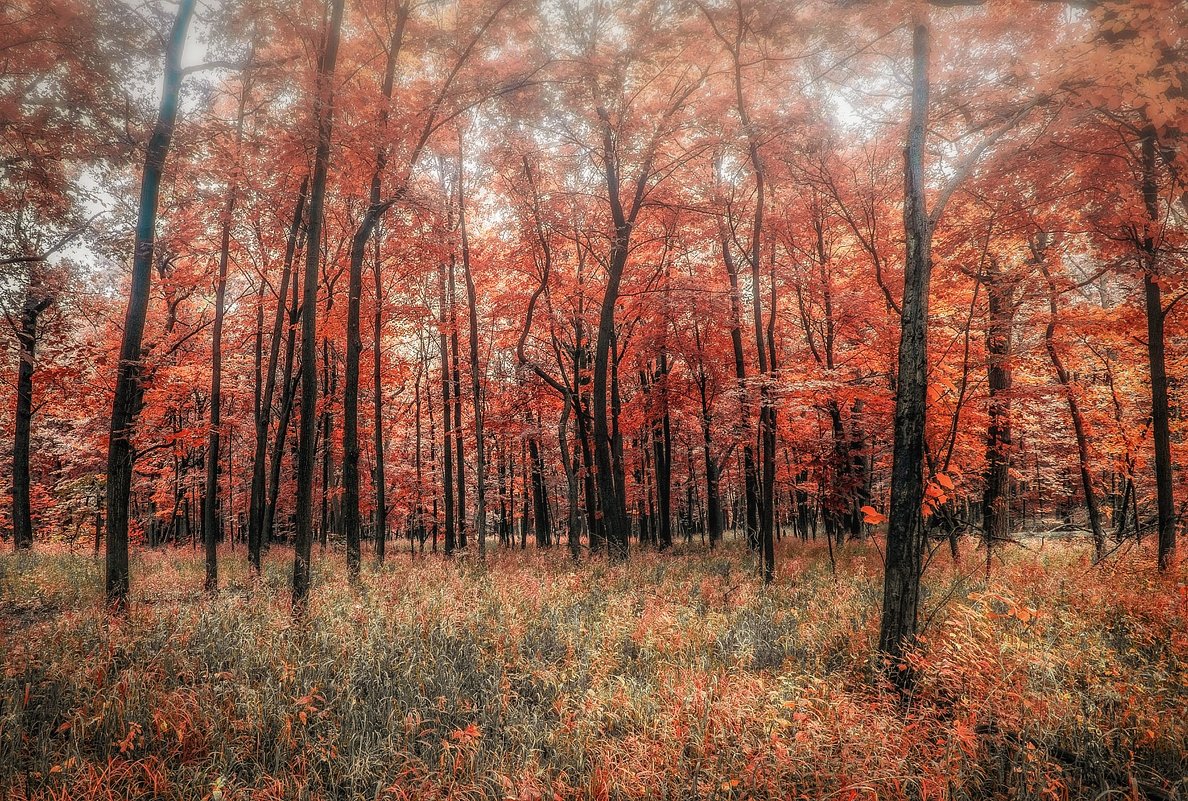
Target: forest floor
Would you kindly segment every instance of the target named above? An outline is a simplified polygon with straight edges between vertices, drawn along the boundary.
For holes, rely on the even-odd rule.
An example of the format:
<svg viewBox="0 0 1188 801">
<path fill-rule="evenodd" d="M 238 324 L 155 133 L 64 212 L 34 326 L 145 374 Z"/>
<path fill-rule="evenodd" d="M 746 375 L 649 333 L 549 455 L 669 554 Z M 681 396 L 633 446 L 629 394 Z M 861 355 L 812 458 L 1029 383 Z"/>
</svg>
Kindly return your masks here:
<svg viewBox="0 0 1188 801">
<path fill-rule="evenodd" d="M 980 550 L 953 564 L 943 548 L 929 566 L 915 693 L 905 700 L 885 685 L 875 652 L 882 568 L 875 543 L 846 546 L 832 563 L 823 545 L 783 542 L 776 584 L 763 589 L 745 552 L 731 543 L 713 555 L 695 547 L 664 554 L 635 551 L 627 564 L 568 561 L 563 550 L 496 553 L 485 563 L 394 553 L 381 573 L 369 565 L 358 588 L 349 585 L 339 555 L 316 557 L 312 604 L 304 624 L 291 621 L 287 589 L 292 551 L 274 548 L 257 585 L 248 583 L 242 550 L 221 552 L 222 594 L 214 601 L 201 596 L 202 556 L 185 548 L 141 552 L 134 558 L 132 612 L 121 620 L 102 611 L 102 561 L 45 546 L 31 555 L 0 555 L 0 797 L 11 799 L 509 799 L 1186 798 L 1188 782 L 1188 569 L 1157 575 L 1151 552 L 1128 546 L 1094 567 L 1082 543 L 1059 542 L 1006 549 L 987 584 Z"/>
</svg>

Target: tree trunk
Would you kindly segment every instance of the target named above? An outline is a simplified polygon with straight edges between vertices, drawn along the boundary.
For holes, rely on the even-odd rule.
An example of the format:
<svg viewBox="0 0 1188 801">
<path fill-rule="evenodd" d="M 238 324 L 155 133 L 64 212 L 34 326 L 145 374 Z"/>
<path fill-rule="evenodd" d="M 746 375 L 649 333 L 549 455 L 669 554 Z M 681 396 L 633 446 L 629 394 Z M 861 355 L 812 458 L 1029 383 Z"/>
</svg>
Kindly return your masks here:
<svg viewBox="0 0 1188 801">
<path fill-rule="evenodd" d="M 929 29 L 924 21 L 916 21 L 913 28 L 913 81 L 907 145 L 905 151 L 905 187 L 904 220 L 906 249 L 904 293 L 901 320 L 901 337 L 899 345 L 890 510 L 885 556 L 885 572 L 879 648 L 888 659 L 888 673 L 899 686 L 911 685 L 911 672 L 902 661 L 907 649 L 915 643 L 924 542 L 921 521 L 924 483 L 923 478 L 927 376 L 927 337 L 932 230 L 926 207 L 923 161 L 929 97 Z"/>
<path fill-rule="evenodd" d="M 1144 130 L 1142 141 L 1142 191 L 1148 222 L 1142 242 L 1145 306 L 1148 336 L 1147 348 L 1152 400 L 1152 426 L 1154 439 L 1157 506 L 1157 557 L 1159 570 L 1165 570 L 1171 566 L 1175 545 L 1173 482 L 1173 466 L 1171 460 L 1168 387 L 1165 351 L 1165 312 L 1162 305 L 1157 258 L 1157 250 L 1152 231 L 1158 221 L 1158 190 L 1156 168 L 1156 134 L 1152 125 Z"/>
<path fill-rule="evenodd" d="M 385 558 L 387 534 L 387 520 L 385 446 L 383 423 L 383 411 L 384 407 L 382 373 L 383 294 L 382 279 L 382 263 L 380 251 L 380 238 L 378 232 L 375 238 L 375 256 L 373 264 L 373 277 L 375 306 L 373 324 L 373 346 L 374 352 L 373 375 L 373 399 L 375 470 L 375 547 L 377 563 L 382 566 Z M 416 459 L 418 467 L 418 494 L 419 490 L 420 439 L 418 434 Z"/>
<path fill-rule="evenodd" d="M 446 556 L 452 556 L 456 547 L 456 524 L 454 500 L 454 480 L 452 428 L 451 422 L 452 414 L 450 368 L 450 356 L 447 332 L 450 317 L 448 303 L 445 263 L 439 263 L 439 350 L 441 362 L 441 381 L 443 406 L 442 429 L 443 433 L 442 454 L 442 478 L 444 493 L 445 534 L 444 551 Z"/>
<path fill-rule="evenodd" d="M 551 530 L 550 515 L 544 473 L 544 466 L 535 430 L 528 439 L 529 455 L 531 462 L 531 486 L 535 539 L 538 548 L 551 546 Z"/>
<path fill-rule="evenodd" d="M 1049 321 L 1045 330 L 1045 346 L 1068 405 L 1078 449 L 1078 459 L 1082 486 L 1095 548 L 1095 560 L 1103 557 L 1105 544 L 1099 509 L 1091 475 L 1089 457 L 1089 445 L 1082 412 L 1069 374 L 1058 352 L 1055 337 L 1058 305 L 1055 281 L 1043 259 L 1042 253 L 1037 248 L 1036 257 L 1048 286 L 1049 308 Z"/>
<path fill-rule="evenodd" d="M 290 285 L 308 188 L 308 178 L 303 178 L 299 191 L 287 242 L 280 284 L 277 293 L 277 307 L 272 326 L 267 367 L 263 372 L 263 387 L 255 418 L 255 444 L 249 517 L 248 548 L 249 568 L 258 574 L 261 566 L 261 550 L 264 537 L 267 499 L 265 492 L 265 477 L 268 437 L 276 380 L 276 371 L 279 358 Z M 288 380 L 292 364 L 291 330 L 286 355 L 286 382 L 283 394 L 288 397 Z M 278 440 L 281 435 L 278 429 Z"/>
<path fill-rule="evenodd" d="M 285 346 L 284 364 L 282 374 L 282 395 L 277 426 L 276 438 L 270 458 L 269 479 L 266 505 L 262 522 L 259 546 L 262 550 L 268 546 L 273 538 L 276 508 L 279 496 L 285 444 L 290 425 L 298 377 L 293 376 L 297 326 L 301 315 L 301 308 L 299 304 L 300 276 L 294 269 L 291 284 L 291 296 L 289 302 L 289 318 Z"/>
<path fill-rule="evenodd" d="M 343 525 L 346 542 L 348 576 L 353 580 L 358 578 L 360 567 L 360 512 L 358 418 L 359 364 L 362 350 L 360 311 L 362 288 L 362 268 L 368 242 L 375 236 L 375 261 L 373 267 L 376 305 L 374 323 L 375 368 L 373 372 L 377 471 L 376 485 L 377 558 L 382 564 L 386 521 L 383 494 L 381 414 L 382 410 L 380 356 L 381 313 L 381 265 L 377 227 L 382 216 L 392 204 L 381 199 L 382 181 L 388 157 L 386 144 L 377 145 L 369 187 L 369 207 L 352 239 L 349 264 L 343 411 Z M 407 2 L 397 8 L 397 19 L 387 49 L 387 58 L 382 89 L 383 99 L 377 129 L 377 138 L 382 142 L 386 133 L 395 73 L 409 11 Z"/>
<path fill-rule="evenodd" d="M 31 274 L 22 309 L 18 333 L 19 359 L 14 428 L 12 494 L 14 549 L 18 551 L 31 548 L 33 543 L 33 533 L 30 494 L 30 439 L 33 410 L 32 398 L 35 367 L 36 326 L 39 316 L 52 302 L 52 298 L 37 298 L 34 283 L 35 278 Z"/>
<path fill-rule="evenodd" d="M 452 255 L 449 263 L 448 280 L 450 332 L 451 374 L 451 389 L 454 405 L 453 447 L 455 448 L 456 490 L 456 528 L 457 546 L 464 550 L 468 544 L 464 436 L 462 421 L 462 409 L 460 369 L 460 357 L 457 308 L 456 277 L 456 260 Z"/>
<path fill-rule="evenodd" d="M 460 163 L 459 186 L 459 219 L 462 247 L 462 260 L 469 314 L 469 337 L 470 357 L 469 361 L 475 434 L 476 514 L 476 532 L 480 559 L 486 556 L 486 461 L 484 437 L 484 421 L 479 354 L 477 294 L 471 266 L 469 242 L 466 224 L 464 192 L 464 175 Z"/>
<path fill-rule="evenodd" d="M 989 322 L 986 335 L 988 386 L 988 412 L 989 422 L 986 438 L 986 463 L 982 504 L 986 572 L 989 576 L 994 544 L 1005 540 L 1009 534 L 1009 459 L 1012 443 L 1011 410 L 1012 369 L 1010 364 L 1013 320 L 1015 305 L 1013 282 L 1003 272 L 995 259 L 991 258 L 989 270 L 984 277 L 987 289 Z"/>
<path fill-rule="evenodd" d="M 147 147 L 140 191 L 130 294 L 126 315 L 112 411 L 107 464 L 106 559 L 105 595 L 108 603 L 117 610 L 126 610 L 129 585 L 128 552 L 128 521 L 133 461 L 132 438 L 138 408 L 141 349 L 150 291 L 157 210 L 162 175 L 174 132 L 182 75 L 180 60 L 195 0 L 180 0 L 166 48 L 163 86 L 157 119 Z"/>
<path fill-rule="evenodd" d="M 220 249 L 212 337 L 210 406 L 206 472 L 206 506 L 204 510 L 206 535 L 204 591 L 212 594 L 218 591 L 217 543 L 219 528 L 219 477 L 221 397 L 222 343 L 225 312 L 226 282 L 229 263 L 231 224 L 237 198 L 237 177 L 233 177 L 228 187 L 221 219 Z M 242 138 L 245 107 L 250 89 L 250 65 L 244 69 L 237 116 L 235 148 L 237 161 Z"/>
<path fill-rule="evenodd" d="M 304 285 L 301 350 L 302 391 L 297 473 L 295 554 L 292 584 L 292 600 L 294 612 L 299 615 L 304 613 L 308 595 L 313 533 L 312 502 L 315 455 L 317 392 L 316 339 L 317 335 L 316 314 L 324 203 L 329 163 L 332 126 L 332 80 L 337 56 L 343 12 L 344 0 L 331 0 L 331 10 L 324 50 L 319 62 L 314 110 L 317 138 L 313 175 L 311 185 Z"/>
<path fill-rule="evenodd" d="M 576 447 L 570 448 L 568 428 L 573 405 L 572 397 L 566 394 L 561 416 L 558 425 L 558 445 L 566 480 L 567 520 L 567 542 L 572 558 L 576 561 L 581 556 L 580 517 L 578 506 L 578 485 L 575 467 L 576 457 Z"/>
<path fill-rule="evenodd" d="M 742 312 L 737 269 L 728 238 L 723 236 L 721 243 L 723 260 L 726 267 L 730 284 L 730 305 L 731 309 L 730 332 L 735 370 L 735 377 L 739 393 L 739 410 L 743 441 L 743 467 L 746 510 L 745 517 L 746 527 L 745 534 L 748 548 L 756 552 L 759 548 L 759 484 L 754 455 L 753 432 L 746 380 L 746 370 L 741 331 Z"/>
</svg>

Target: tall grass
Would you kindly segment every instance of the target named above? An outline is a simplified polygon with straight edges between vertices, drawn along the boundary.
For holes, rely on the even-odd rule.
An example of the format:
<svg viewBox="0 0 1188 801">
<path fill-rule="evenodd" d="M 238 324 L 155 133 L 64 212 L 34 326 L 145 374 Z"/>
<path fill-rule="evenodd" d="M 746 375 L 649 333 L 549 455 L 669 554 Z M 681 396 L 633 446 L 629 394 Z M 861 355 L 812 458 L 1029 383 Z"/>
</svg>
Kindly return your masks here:
<svg viewBox="0 0 1188 801">
<path fill-rule="evenodd" d="M 1014 552 L 986 584 L 959 564 L 934 564 L 929 576 L 928 624 L 915 664 L 921 680 L 907 703 L 884 685 L 874 656 L 881 575 L 877 550 L 854 546 L 833 569 L 819 548 L 789 544 L 775 585 L 764 590 L 744 552 L 637 554 L 624 566 L 595 560 L 573 565 L 559 552 L 497 555 L 486 563 L 399 556 L 352 588 L 335 556 L 318 560 L 309 618 L 295 624 L 287 607 L 288 552 L 270 553 L 260 582 L 250 583 L 238 554 L 222 553 L 224 590 L 216 600 L 201 596 L 201 559 L 186 550 L 142 553 L 135 562 L 132 610 L 124 620 L 101 609 L 101 567 L 88 556 L 52 551 L 0 558 L 0 790 L 10 799 L 306 799 L 1177 798 L 1188 792 L 1188 586 L 1184 570 L 1160 577 L 1133 553 L 1093 568 L 1075 544 Z"/>
</svg>

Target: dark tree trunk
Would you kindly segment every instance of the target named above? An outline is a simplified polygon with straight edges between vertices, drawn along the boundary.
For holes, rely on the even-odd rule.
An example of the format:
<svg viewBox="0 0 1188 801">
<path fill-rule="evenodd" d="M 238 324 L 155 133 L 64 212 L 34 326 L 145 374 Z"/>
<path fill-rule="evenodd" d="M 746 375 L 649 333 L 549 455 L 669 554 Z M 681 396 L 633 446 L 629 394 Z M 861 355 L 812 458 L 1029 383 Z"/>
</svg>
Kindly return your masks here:
<svg viewBox="0 0 1188 801">
<path fill-rule="evenodd" d="M 23 305 L 18 333 L 19 359 L 14 428 L 12 495 L 14 549 L 19 550 L 31 548 L 33 543 L 33 533 L 30 494 L 30 439 L 33 410 L 32 400 L 35 365 L 36 328 L 39 316 L 52 302 L 52 298 L 38 298 L 33 283 L 35 278 L 31 275 Z"/>
<path fill-rule="evenodd" d="M 984 277 L 988 295 L 988 310 L 989 322 L 986 335 L 988 385 L 988 412 L 989 422 L 986 438 L 986 460 L 982 506 L 986 572 L 990 571 L 994 546 L 1008 537 L 1010 525 L 1009 482 L 1009 463 L 1012 444 L 1011 407 L 1012 371 L 1010 363 L 1015 302 L 1013 281 L 1003 273 L 996 260 L 991 257 L 989 270 Z"/>
<path fill-rule="evenodd" d="M 926 206 L 923 161 L 929 97 L 929 30 L 925 22 L 916 22 L 913 29 L 913 75 L 910 118 L 905 156 L 905 187 L 904 220 L 906 248 L 905 277 L 898 362 L 890 509 L 885 555 L 885 572 L 879 648 L 887 656 L 889 674 L 900 687 L 910 685 L 912 676 L 902 661 L 907 649 L 915 643 L 924 543 L 921 522 L 927 378 L 927 336 L 932 230 Z"/>
<path fill-rule="evenodd" d="M 266 468 L 268 436 L 276 383 L 276 371 L 279 358 L 289 291 L 308 188 L 308 178 L 303 178 L 299 191 L 287 242 L 280 284 L 277 293 L 277 307 L 272 326 L 267 367 L 263 371 L 263 386 L 255 417 L 255 445 L 249 515 L 248 548 L 249 567 L 259 574 L 266 514 L 265 473 Z M 291 371 L 293 350 L 291 329 L 286 354 L 284 397 L 289 398 L 288 384 Z M 261 358 L 259 342 L 257 348 L 257 361 Z M 260 377 L 256 391 L 260 392 Z M 278 440 L 282 436 L 278 428 Z M 285 414 L 284 423 L 289 418 Z"/>
<path fill-rule="evenodd" d="M 208 593 L 216 593 L 218 589 L 217 541 L 220 525 L 219 465 L 221 438 L 221 399 L 222 335 L 224 326 L 226 285 L 230 253 L 231 225 L 236 203 L 238 187 L 233 178 L 227 189 L 221 221 L 220 249 L 215 298 L 215 308 L 212 335 L 210 408 L 206 472 L 206 506 L 204 510 L 205 544 L 205 573 L 204 590 Z M 244 112 L 251 85 L 249 67 L 244 70 L 238 108 L 236 131 L 236 159 L 242 140 Z"/>
<path fill-rule="evenodd" d="M 1049 312 L 1049 321 L 1045 330 L 1045 346 L 1068 405 L 1078 449 L 1078 459 L 1082 486 L 1095 548 L 1095 558 L 1100 559 L 1104 553 L 1105 542 L 1096 495 L 1093 485 L 1089 459 L 1089 445 L 1082 412 L 1069 374 L 1063 363 L 1056 345 L 1057 299 L 1058 295 L 1054 279 L 1043 260 L 1042 251 L 1037 247 L 1034 258 L 1039 263 L 1048 286 Z"/>
<path fill-rule="evenodd" d="M 581 556 L 580 517 L 578 506 L 578 485 L 575 467 L 576 455 L 576 448 L 571 449 L 568 430 L 573 404 L 571 396 L 566 395 L 561 416 L 558 425 L 558 445 L 566 479 L 567 523 L 567 542 L 573 559 L 577 560 Z"/>
<path fill-rule="evenodd" d="M 453 416 L 453 446 L 455 450 L 456 488 L 457 546 L 464 550 L 468 545 L 465 466 L 464 433 L 462 423 L 462 410 L 460 360 L 456 283 L 456 260 L 451 256 L 449 264 L 448 281 L 450 324 L 451 388 L 454 405 Z"/>
<path fill-rule="evenodd" d="M 163 89 L 156 122 L 147 147 L 140 191 L 130 294 L 124 326 L 111 420 L 107 465 L 106 558 L 105 594 L 108 603 L 118 610 L 126 609 L 129 586 L 128 553 L 128 521 L 133 461 L 132 438 L 138 408 L 141 349 L 150 291 L 158 200 L 162 175 L 173 135 L 182 78 L 180 60 L 195 0 L 181 0 L 166 46 Z"/>
<path fill-rule="evenodd" d="M 374 325 L 375 366 L 373 376 L 375 395 L 376 486 L 377 558 L 382 564 L 386 524 L 383 494 L 382 453 L 382 409 L 380 355 L 381 315 L 381 267 L 378 226 L 382 216 L 392 204 L 381 199 L 382 181 L 388 158 L 386 143 L 377 146 L 369 187 L 369 207 L 352 239 L 349 263 L 343 415 L 343 526 L 346 542 L 348 576 L 353 580 L 358 578 L 361 558 L 360 545 L 360 512 L 358 412 L 359 366 L 362 351 L 360 309 L 362 289 L 362 269 L 367 245 L 374 235 L 376 252 L 373 267 L 376 303 Z M 402 3 L 397 10 L 397 19 L 388 46 L 382 93 L 384 99 L 379 116 L 377 135 L 381 142 L 386 133 L 395 74 L 409 11 L 408 3 Z"/>
<path fill-rule="evenodd" d="M 537 438 L 534 432 L 528 439 L 529 455 L 531 462 L 531 485 L 535 539 L 538 547 L 551 547 L 551 527 L 549 507 L 544 472 L 544 466 Z"/>
<path fill-rule="evenodd" d="M 608 414 L 612 343 L 616 335 L 615 312 L 624 270 L 628 259 L 631 234 L 650 168 L 650 163 L 641 174 L 635 202 L 629 212 L 624 211 L 620 198 L 621 189 L 613 130 L 605 112 L 600 111 L 603 127 L 603 155 L 606 190 L 611 207 L 614 231 L 607 262 L 608 276 L 600 310 L 595 346 L 593 385 L 593 443 L 603 530 L 608 540 L 611 557 L 622 560 L 628 557 L 630 527 L 621 480 L 616 480 L 616 469 L 622 470 L 621 459 L 616 460 Z"/>
<path fill-rule="evenodd" d="M 1157 258 L 1157 249 L 1152 230 L 1157 224 L 1159 215 L 1156 152 L 1157 141 L 1154 128 L 1149 126 L 1144 132 L 1142 140 L 1142 193 L 1149 222 L 1141 243 L 1143 260 L 1145 305 L 1148 337 L 1147 348 L 1152 400 L 1152 426 L 1154 441 L 1157 506 L 1158 564 L 1160 571 L 1170 567 L 1175 547 L 1175 522 L 1173 488 L 1173 467 L 1171 459 L 1168 387 L 1165 350 L 1165 312 L 1162 305 Z"/>
<path fill-rule="evenodd" d="M 447 332 L 450 317 L 445 266 L 443 262 L 439 267 L 439 304 L 440 308 L 439 331 L 439 350 L 441 362 L 441 381 L 443 406 L 442 429 L 443 433 L 442 452 L 442 478 L 444 493 L 445 537 L 444 549 L 447 556 L 452 556 L 457 545 L 455 528 L 454 481 L 452 427 L 451 423 L 452 413 L 450 370 L 450 355 Z"/>
<path fill-rule="evenodd" d="M 299 295 L 301 289 L 299 274 L 294 270 L 291 283 L 291 295 L 288 307 L 288 330 L 286 334 L 284 364 L 282 374 L 282 393 L 275 441 L 270 459 L 268 491 L 259 544 L 261 551 L 269 545 L 274 535 L 275 516 L 279 495 L 285 445 L 289 430 L 298 378 L 293 375 L 297 327 L 301 314 Z"/>
<path fill-rule="evenodd" d="M 484 419 L 479 354 L 477 294 L 471 266 L 470 252 L 465 213 L 464 175 L 460 164 L 459 185 L 459 222 L 462 246 L 462 262 L 467 295 L 470 356 L 469 360 L 475 437 L 476 513 L 476 532 L 480 559 L 486 555 L 486 460 L 484 436 Z M 565 445 L 562 441 L 561 446 L 564 452 Z"/>
<path fill-rule="evenodd" d="M 209 427 L 206 454 L 206 474 L 204 503 L 205 569 L 204 591 L 214 594 L 218 588 L 217 565 L 217 545 L 219 526 L 219 463 L 220 454 L 222 338 L 225 306 L 226 280 L 229 256 L 230 219 L 234 206 L 234 190 L 229 190 L 224 212 L 215 302 L 215 312 L 212 333 L 211 376 Z"/>
<path fill-rule="evenodd" d="M 373 375 L 373 401 L 375 469 L 375 547 L 377 563 L 382 566 L 385 558 L 387 535 L 387 520 L 385 446 L 383 423 L 384 402 L 383 397 L 382 354 L 383 312 L 382 264 L 380 250 L 380 241 L 378 233 L 374 241 L 376 250 L 373 266 L 373 276 L 375 303 L 373 323 L 373 348 L 374 352 Z M 420 437 L 419 438 L 419 417 L 416 460 L 418 468 L 418 502 L 419 498 Z"/>
<path fill-rule="evenodd" d="M 746 541 L 749 548 L 756 552 L 759 548 L 759 484 L 754 455 L 753 432 L 746 379 L 746 367 L 742 342 L 741 325 L 742 314 L 737 268 L 728 238 L 723 237 L 721 244 L 723 259 L 729 277 L 731 314 L 730 331 L 735 370 L 735 376 L 740 398 L 740 420 L 743 439 L 743 465 L 745 500 Z"/>
<path fill-rule="evenodd" d="M 329 163 L 332 126 L 332 78 L 337 57 L 344 0 L 331 0 L 331 11 L 324 49 L 319 62 L 314 113 L 317 137 L 313 175 L 311 185 L 304 285 L 301 350 L 302 391 L 297 473 L 295 554 L 292 587 L 292 600 L 295 614 L 304 614 L 309 589 L 313 534 L 312 510 L 317 408 L 316 314 L 324 203 Z"/>
</svg>

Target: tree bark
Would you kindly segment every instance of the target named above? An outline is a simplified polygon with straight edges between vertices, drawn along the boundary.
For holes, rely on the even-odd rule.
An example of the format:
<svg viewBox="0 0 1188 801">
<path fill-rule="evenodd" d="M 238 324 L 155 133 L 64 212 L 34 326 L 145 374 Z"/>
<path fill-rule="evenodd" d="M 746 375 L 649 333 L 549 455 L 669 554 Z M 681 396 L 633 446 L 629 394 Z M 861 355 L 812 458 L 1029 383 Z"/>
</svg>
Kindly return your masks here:
<svg viewBox="0 0 1188 801">
<path fill-rule="evenodd" d="M 308 189 L 308 178 L 303 178 L 299 190 L 287 241 L 280 283 L 277 292 L 277 307 L 272 326 L 267 367 L 263 371 L 263 387 L 255 418 L 255 444 L 249 514 L 248 555 L 250 569 L 258 574 L 261 567 L 261 554 L 266 513 L 265 477 L 268 437 L 276 384 L 276 374 L 282 337 L 285 333 L 284 323 L 289 291 Z M 288 377 L 292 363 L 292 343 L 290 338 L 286 361 L 286 384 L 282 394 L 288 396 Z"/>
<path fill-rule="evenodd" d="M 442 452 L 442 477 L 444 492 L 444 513 L 445 517 L 444 550 L 446 556 L 452 556 L 456 547 L 456 523 L 454 499 L 454 483 L 455 479 L 453 463 L 452 418 L 450 367 L 450 355 L 447 332 L 450 316 L 448 308 L 448 301 L 445 264 L 440 262 L 438 271 L 439 285 L 439 350 L 441 362 L 441 380 L 443 407 L 442 428 L 443 435 Z"/>
<path fill-rule="evenodd" d="M 333 114 L 333 94 L 332 79 L 337 58 L 343 13 L 344 0 L 331 0 L 331 10 L 324 48 L 318 65 L 314 117 L 317 130 L 317 141 L 311 185 L 304 285 L 301 350 L 302 391 L 297 473 L 295 554 L 292 584 L 292 601 L 294 613 L 300 615 L 305 611 L 310 581 L 310 568 L 313 534 L 312 502 L 317 410 L 316 315 L 324 204 L 329 164 Z"/>
<path fill-rule="evenodd" d="M 464 171 L 460 162 L 459 175 L 459 220 L 462 248 L 462 262 L 467 295 L 470 357 L 469 362 L 475 433 L 476 517 L 476 533 L 480 559 L 486 556 L 486 461 L 484 437 L 484 418 L 479 357 L 480 347 L 478 329 L 477 293 L 472 270 L 465 212 Z M 566 447 L 562 441 L 561 448 Z"/>
<path fill-rule="evenodd" d="M 456 488 L 456 501 L 455 506 L 457 519 L 456 528 L 457 546 L 464 550 L 468 544 L 468 524 L 466 498 L 465 455 L 462 414 L 461 382 L 456 283 L 456 260 L 452 255 L 449 262 L 448 279 L 451 369 L 451 389 L 454 407 L 453 446 L 455 450 Z"/>
<path fill-rule="evenodd" d="M 31 275 L 22 308 L 18 333 L 19 359 L 14 428 L 12 494 L 14 549 L 18 551 L 31 548 L 34 540 L 30 495 L 30 440 L 33 411 L 33 380 L 36 366 L 35 355 L 38 317 L 53 302 L 51 297 L 38 297 L 35 276 Z"/>
<path fill-rule="evenodd" d="M 891 491 L 879 649 L 888 659 L 889 676 L 901 687 L 911 684 L 911 671 L 903 662 L 904 653 L 915 643 L 924 542 L 921 521 L 924 484 L 923 475 L 927 378 L 927 337 L 932 229 L 926 207 L 923 161 L 929 97 L 929 31 L 925 21 L 913 23 L 913 73 L 911 107 L 905 156 L 905 188 L 904 219 L 906 254 L 898 364 Z"/>
<path fill-rule="evenodd" d="M 349 264 L 343 411 L 343 525 L 346 542 L 348 576 L 353 580 L 358 578 L 360 567 L 360 510 L 358 420 L 359 365 L 362 352 L 360 310 L 362 287 L 362 269 L 367 245 L 374 235 L 376 251 L 373 267 L 376 305 L 374 323 L 375 368 L 373 372 L 377 471 L 376 482 L 377 560 L 383 562 L 385 515 L 383 492 L 381 415 L 382 411 L 380 353 L 381 317 L 381 266 L 377 227 L 382 216 L 392 204 L 382 200 L 382 181 L 388 158 L 387 143 L 377 145 L 369 187 L 369 206 L 352 239 Z M 387 58 L 382 89 L 383 100 L 377 127 L 377 139 L 382 142 L 386 136 L 396 68 L 410 7 L 406 1 L 398 7 L 396 23 L 387 48 Z"/>
<path fill-rule="evenodd" d="M 759 521 L 759 484 L 754 453 L 753 432 L 746 379 L 746 370 L 741 331 L 742 312 L 737 269 L 728 237 L 723 234 L 721 244 L 722 254 L 730 285 L 730 305 L 731 309 L 730 332 L 736 379 L 739 395 L 740 421 L 744 440 L 743 449 L 743 466 L 745 499 L 746 543 L 751 550 L 757 551 L 760 546 Z"/>
<path fill-rule="evenodd" d="M 238 175 L 234 174 L 229 182 L 221 217 L 220 249 L 215 299 L 215 309 L 212 334 L 210 409 L 206 469 L 206 505 L 204 510 L 205 544 L 205 570 L 204 591 L 212 594 L 218 591 L 217 541 L 219 530 L 219 466 L 221 435 L 222 334 L 224 325 L 227 272 L 229 264 L 231 224 L 237 199 Z M 235 146 L 237 162 L 242 138 L 245 107 L 250 89 L 250 65 L 243 72 L 237 117 Z"/>
<path fill-rule="evenodd" d="M 1078 459 L 1081 481 L 1095 549 L 1095 559 L 1100 559 L 1104 553 L 1105 542 L 1096 495 L 1093 485 L 1090 463 L 1089 446 L 1082 412 L 1069 374 L 1058 351 L 1055 338 L 1058 309 L 1056 284 L 1043 258 L 1042 252 L 1037 247 L 1035 255 L 1048 286 L 1049 312 L 1049 321 L 1045 330 L 1045 346 L 1069 408 L 1078 450 Z"/>
<path fill-rule="evenodd" d="M 141 349 L 149 299 L 158 201 L 162 176 L 174 131 L 182 78 L 180 60 L 195 0 L 180 0 L 165 51 L 164 81 L 157 119 L 147 147 L 140 191 L 131 283 L 113 402 L 107 463 L 106 556 L 105 596 L 108 604 L 118 611 L 126 610 L 129 587 L 128 547 L 128 522 L 133 462 L 132 435 L 138 410 Z"/>
<path fill-rule="evenodd" d="M 1142 194 L 1148 219 L 1141 245 L 1143 259 L 1145 308 L 1147 327 L 1147 349 L 1152 401 L 1152 427 L 1154 440 L 1157 508 L 1157 562 L 1160 570 L 1165 570 L 1171 566 L 1175 548 L 1175 519 L 1173 489 L 1173 467 L 1171 459 L 1168 387 L 1165 348 L 1165 312 L 1162 305 L 1157 246 L 1152 232 L 1158 221 L 1158 189 L 1156 169 L 1156 134 L 1153 126 L 1148 126 L 1143 133 L 1141 150 L 1142 164 Z"/>
<path fill-rule="evenodd" d="M 982 504 L 986 572 L 989 576 L 994 544 L 1006 540 L 1009 533 L 1009 458 L 1012 445 L 1011 407 L 1012 371 L 1010 366 L 1013 319 L 1015 307 L 1014 285 L 992 257 L 984 282 L 987 288 L 989 322 L 986 334 L 989 423 L 986 438 L 986 463 Z"/>
</svg>

